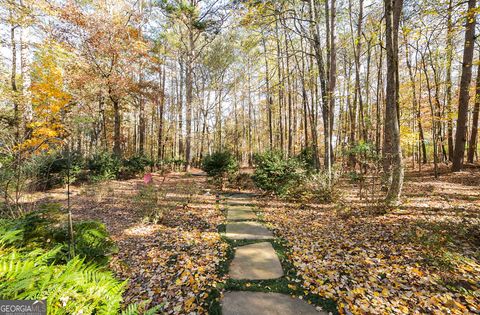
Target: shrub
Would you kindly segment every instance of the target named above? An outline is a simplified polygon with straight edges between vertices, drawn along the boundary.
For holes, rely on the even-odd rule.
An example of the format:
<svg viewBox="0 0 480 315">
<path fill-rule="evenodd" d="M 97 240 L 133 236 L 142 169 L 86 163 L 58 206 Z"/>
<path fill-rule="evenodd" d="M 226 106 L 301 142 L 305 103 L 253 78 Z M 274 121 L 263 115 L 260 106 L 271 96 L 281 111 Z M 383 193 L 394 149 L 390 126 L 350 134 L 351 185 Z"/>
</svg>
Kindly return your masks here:
<svg viewBox="0 0 480 315">
<path fill-rule="evenodd" d="M 310 147 L 306 147 L 301 150 L 301 151 L 296 157 L 306 168 L 309 171 L 314 171 L 316 168 L 315 154 L 314 149 Z"/>
<path fill-rule="evenodd" d="M 301 180 L 305 177 L 306 172 L 304 163 L 294 158 L 284 158 L 282 152 L 270 151 L 262 154 L 257 154 L 254 156 L 254 160 L 256 167 L 253 177 L 254 182 L 259 188 L 276 194 L 280 196 L 286 196 L 292 188 L 298 185 Z"/>
<path fill-rule="evenodd" d="M 6 223 L 0 224 L 0 232 L 5 231 L 14 230 L 21 231 L 21 246 L 30 249 L 38 248 L 51 249 L 61 245 L 61 249 L 58 253 L 56 259 L 66 261 L 67 257 L 69 238 L 67 216 L 59 204 L 44 204 L 37 210 L 29 213 L 22 218 Z M 94 261 L 98 263 L 106 263 L 110 254 L 116 251 L 116 247 L 109 237 L 106 228 L 101 222 L 95 221 L 82 221 L 73 223 L 75 246 L 75 253 L 81 257 L 89 261 Z"/>
<path fill-rule="evenodd" d="M 104 224 L 98 221 L 84 221 L 73 223 L 75 250 L 75 254 L 83 258 L 94 261 L 98 263 L 105 264 L 108 262 L 108 258 L 113 252 L 117 251 L 117 247 L 110 238 Z M 57 234 L 56 239 L 65 243 L 68 241 L 68 230 L 65 228 L 60 230 L 60 235 Z"/>
<path fill-rule="evenodd" d="M 147 156 L 140 155 L 136 155 L 122 161 L 121 172 L 122 177 L 132 177 L 145 171 L 145 168 L 153 165 L 151 160 L 146 157 Z"/>
<path fill-rule="evenodd" d="M 54 154 L 46 154 L 35 157 L 32 161 L 31 174 L 31 178 L 34 178 L 32 188 L 36 189 L 45 190 L 60 186 L 67 183 L 69 165 L 70 163 L 70 183 L 74 183 L 77 179 L 82 170 L 84 162 L 81 156 L 76 153 L 71 153 L 69 158 L 65 151 L 64 153 Z"/>
<path fill-rule="evenodd" d="M 202 162 L 202 168 L 207 174 L 209 176 L 217 178 L 222 178 L 226 176 L 235 174 L 239 170 L 239 165 L 234 156 L 231 152 L 227 151 L 219 151 L 205 156 Z"/>
<path fill-rule="evenodd" d="M 115 156 L 107 152 L 101 152 L 94 155 L 88 159 L 87 164 L 88 168 L 91 173 L 93 181 L 98 181 L 110 179 L 115 179 L 118 175 L 120 171 L 121 165 L 121 161 Z"/>
<path fill-rule="evenodd" d="M 306 202 L 324 202 L 326 203 L 336 201 L 340 197 L 340 193 L 336 186 L 336 176 L 332 177 L 329 185 L 328 179 L 328 175 L 324 172 L 319 172 L 317 173 L 313 173 L 306 176 L 301 180 L 288 192 L 287 197 L 291 199 Z"/>
</svg>

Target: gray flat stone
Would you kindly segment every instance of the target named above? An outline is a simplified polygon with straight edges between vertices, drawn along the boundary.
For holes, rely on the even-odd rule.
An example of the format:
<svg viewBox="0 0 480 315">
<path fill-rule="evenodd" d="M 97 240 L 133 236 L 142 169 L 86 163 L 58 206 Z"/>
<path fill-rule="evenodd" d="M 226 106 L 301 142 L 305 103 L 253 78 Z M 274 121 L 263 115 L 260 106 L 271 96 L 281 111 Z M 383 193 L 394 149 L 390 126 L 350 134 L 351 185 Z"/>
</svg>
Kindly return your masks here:
<svg viewBox="0 0 480 315">
<path fill-rule="evenodd" d="M 251 211 L 251 212 L 255 211 L 253 207 L 252 206 L 244 205 L 230 205 L 232 206 L 227 206 L 228 210 L 232 210 L 247 211 Z"/>
<path fill-rule="evenodd" d="M 227 223 L 226 228 L 226 237 L 232 239 L 269 239 L 273 238 L 273 233 L 262 225 L 261 223 L 255 222 L 233 222 L 231 223 Z"/>
<path fill-rule="evenodd" d="M 232 221 L 254 220 L 256 219 L 258 219 L 257 218 L 256 214 L 252 211 L 239 210 L 235 210 L 229 209 L 227 213 L 227 220 Z"/>
<path fill-rule="evenodd" d="M 241 206 L 245 206 L 252 205 L 253 203 L 253 201 L 249 199 L 238 199 L 234 200 L 230 199 L 227 199 L 226 202 L 227 205 L 234 206 L 238 205 Z"/>
<path fill-rule="evenodd" d="M 225 292 L 222 302 L 222 314 L 225 315 L 327 315 L 327 313 L 323 311 L 317 311 L 315 307 L 302 300 L 286 295 L 277 293 L 247 292 L 238 291 L 234 292 Z"/>
<path fill-rule="evenodd" d="M 254 197 L 255 195 L 256 194 L 248 193 L 236 193 L 234 194 L 230 194 L 232 195 L 228 196 L 229 198 L 242 199 L 249 199 Z"/>
<path fill-rule="evenodd" d="M 270 242 L 262 242 L 239 247 L 235 249 L 235 256 L 230 265 L 229 274 L 232 279 L 242 280 L 262 280 L 279 278 L 283 276 L 283 269 L 276 253 Z"/>
</svg>

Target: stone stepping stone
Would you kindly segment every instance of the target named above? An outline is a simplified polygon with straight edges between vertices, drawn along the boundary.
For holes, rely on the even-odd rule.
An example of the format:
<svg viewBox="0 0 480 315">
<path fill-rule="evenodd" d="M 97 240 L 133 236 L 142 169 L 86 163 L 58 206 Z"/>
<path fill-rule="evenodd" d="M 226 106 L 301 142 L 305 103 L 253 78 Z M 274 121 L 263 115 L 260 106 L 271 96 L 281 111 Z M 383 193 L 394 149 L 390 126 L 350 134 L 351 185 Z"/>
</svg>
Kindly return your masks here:
<svg viewBox="0 0 480 315">
<path fill-rule="evenodd" d="M 232 206 L 245 206 L 252 205 L 253 203 L 253 201 L 249 199 L 237 199 L 233 200 L 231 199 L 227 199 L 226 204 Z"/>
<path fill-rule="evenodd" d="M 230 221 L 238 221 L 253 220 L 257 219 L 257 218 L 256 214 L 252 211 L 238 210 L 233 210 L 229 209 L 227 213 L 227 220 Z"/>
<path fill-rule="evenodd" d="M 226 228 L 226 233 L 225 235 L 227 238 L 239 240 L 242 239 L 272 239 L 274 234 L 260 223 L 256 222 L 233 222 L 231 223 L 227 223 Z"/>
<path fill-rule="evenodd" d="M 232 206 L 228 206 L 228 210 L 243 211 L 248 211 L 253 212 L 254 210 L 254 208 L 250 206 L 238 205 L 234 205 Z"/>
<path fill-rule="evenodd" d="M 319 311 L 313 306 L 302 300 L 287 295 L 276 293 L 250 292 L 239 291 L 234 292 L 225 292 L 222 302 L 222 314 L 225 315 L 287 315 L 327 315 L 327 313 L 323 311 Z"/>
<path fill-rule="evenodd" d="M 251 193 L 237 193 L 230 195 L 229 198 L 240 199 L 250 199 L 254 197 L 255 195 Z"/>
<path fill-rule="evenodd" d="M 230 266 L 229 275 L 232 279 L 241 280 L 259 280 L 276 279 L 282 277 L 284 273 L 278 257 L 270 242 L 262 242 L 239 247 L 235 248 L 235 254 Z"/>
</svg>

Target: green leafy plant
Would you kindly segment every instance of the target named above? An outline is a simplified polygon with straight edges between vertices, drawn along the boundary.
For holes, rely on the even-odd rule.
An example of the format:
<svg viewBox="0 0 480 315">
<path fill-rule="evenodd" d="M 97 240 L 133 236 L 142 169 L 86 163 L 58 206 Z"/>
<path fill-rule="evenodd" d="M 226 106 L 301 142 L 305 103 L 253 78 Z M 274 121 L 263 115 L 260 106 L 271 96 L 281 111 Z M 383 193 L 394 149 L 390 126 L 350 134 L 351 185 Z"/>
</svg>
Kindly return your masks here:
<svg viewBox="0 0 480 315">
<path fill-rule="evenodd" d="M 20 246 L 29 249 L 41 248 L 46 249 L 52 249 L 60 245 L 62 249 L 58 251 L 56 259 L 66 261 L 69 238 L 67 223 L 67 216 L 59 204 L 53 203 L 43 205 L 38 209 L 29 213 L 23 217 L 12 221 L 0 221 L 0 233 L 16 230 L 21 232 L 22 237 Z M 114 242 L 110 239 L 107 231 L 105 225 L 97 221 L 80 221 L 73 224 L 75 247 L 76 254 L 81 258 L 98 263 L 105 264 L 108 260 L 108 256 L 117 250 Z"/>
<path fill-rule="evenodd" d="M 314 149 L 311 147 L 306 147 L 301 150 L 301 151 L 296 157 L 306 168 L 308 171 L 312 171 L 316 170 L 316 165 L 317 161 L 316 161 Z"/>
<path fill-rule="evenodd" d="M 152 161 L 145 156 L 141 155 L 136 155 L 122 161 L 122 163 L 120 173 L 123 178 L 126 178 L 133 177 L 145 171 L 145 169 L 149 166 L 153 166 Z"/>
<path fill-rule="evenodd" d="M 94 264 L 87 263 L 80 257 L 75 257 L 64 264 L 55 264 L 55 258 L 61 250 L 61 246 L 49 250 L 37 249 L 30 251 L 14 248 L 3 248 L 0 255 L 0 296 L 5 299 L 46 299 L 50 314 L 91 314 L 108 314 L 120 309 L 122 295 L 127 282 L 121 282 L 115 279 L 111 273 Z"/>
<path fill-rule="evenodd" d="M 60 315 L 67 314 L 120 314 L 122 298 L 127 282 L 117 280 L 109 270 L 103 265 L 88 261 L 89 257 L 80 255 L 68 260 L 62 259 L 65 245 L 53 238 L 48 242 L 42 242 L 38 233 L 43 230 L 43 236 L 47 236 L 51 231 L 44 228 L 52 217 L 47 215 L 54 211 L 51 206 L 39 211 L 41 215 L 33 216 L 12 220 L 0 219 L 0 296 L 4 299 L 12 299 L 47 300 L 48 314 Z M 80 222 L 82 233 L 81 239 L 82 247 L 86 248 L 95 244 L 99 244 L 96 233 L 91 233 L 92 230 L 99 230 L 98 224 L 89 222 Z M 147 310 L 148 300 L 141 303 L 127 306 L 123 314 L 155 314 L 160 306 Z M 34 224 L 33 228 L 28 226 Z"/>
<path fill-rule="evenodd" d="M 91 178 L 95 181 L 99 181 L 104 180 L 113 179 L 117 177 L 120 171 L 121 166 L 121 162 L 118 158 L 111 154 L 107 152 L 101 152 L 96 154 L 89 158 L 87 162 L 87 166 L 91 174 Z"/>
<path fill-rule="evenodd" d="M 70 184 L 74 183 L 81 178 L 82 171 L 83 171 L 85 162 L 81 155 L 75 152 L 67 153 L 69 152 L 61 152 L 56 154 L 45 154 L 37 156 L 32 160 L 33 166 L 31 169 L 31 176 L 37 180 L 33 181 L 36 189 L 44 190 L 66 184 L 68 179 L 70 180 Z"/>
<path fill-rule="evenodd" d="M 279 196 L 286 196 L 292 188 L 298 185 L 306 176 L 306 171 L 304 163 L 294 158 L 285 158 L 281 152 L 275 151 L 269 151 L 262 154 L 257 154 L 254 156 L 254 160 L 256 168 L 253 177 L 254 182 L 259 188 L 269 192 L 272 192 Z"/>
<path fill-rule="evenodd" d="M 205 156 L 202 162 L 202 169 L 206 172 L 208 176 L 212 177 L 218 181 L 223 187 L 223 184 L 225 177 L 230 177 L 237 173 L 239 168 L 239 165 L 234 156 L 230 151 L 219 151 Z"/>
</svg>

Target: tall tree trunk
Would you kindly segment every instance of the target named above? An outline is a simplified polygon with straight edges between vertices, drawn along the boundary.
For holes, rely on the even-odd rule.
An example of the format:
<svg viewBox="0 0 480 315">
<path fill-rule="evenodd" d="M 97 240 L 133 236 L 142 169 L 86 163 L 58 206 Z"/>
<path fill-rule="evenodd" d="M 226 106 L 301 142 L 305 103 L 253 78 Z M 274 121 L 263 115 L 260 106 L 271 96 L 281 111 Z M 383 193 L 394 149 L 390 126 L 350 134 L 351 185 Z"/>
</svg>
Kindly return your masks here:
<svg viewBox="0 0 480 315">
<path fill-rule="evenodd" d="M 160 71 L 160 80 L 161 84 L 159 92 L 159 104 L 158 102 L 159 107 L 158 130 L 158 137 L 157 142 L 158 140 L 157 155 L 157 160 L 158 162 L 164 158 L 163 145 L 163 136 L 164 122 L 165 88 L 165 83 L 166 79 L 165 66 L 163 66 L 163 72 L 161 68 Z"/>
<path fill-rule="evenodd" d="M 114 142 L 113 151 L 114 155 L 118 157 L 119 159 L 122 155 L 121 142 L 121 120 L 120 107 L 119 100 L 115 97 L 111 95 L 110 94 L 110 98 L 113 104 L 114 116 Z"/>
<path fill-rule="evenodd" d="M 195 57 L 195 44 L 192 30 L 190 30 L 189 35 L 189 53 L 187 57 L 186 82 L 186 137 L 185 160 L 185 171 L 189 171 L 191 164 L 191 156 L 192 124 L 192 112 L 193 90 L 193 65 Z"/>
<path fill-rule="evenodd" d="M 288 41 L 286 31 L 285 32 L 284 39 L 285 49 L 286 69 L 286 73 L 287 87 L 286 85 L 288 108 L 288 137 L 287 151 L 289 156 L 293 156 L 293 125 L 292 118 L 293 120 L 292 101 L 292 94 L 290 66 L 290 58 L 288 46 Z"/>
<path fill-rule="evenodd" d="M 448 149 L 448 153 L 449 161 L 453 161 L 454 146 L 453 139 L 453 130 L 452 107 L 452 85 L 451 72 L 453 57 L 453 35 L 454 37 L 453 31 L 452 14 L 453 8 L 452 4 L 453 0 L 449 0 L 449 4 L 447 14 L 447 39 L 446 43 L 447 47 L 447 52 L 446 59 L 447 57 L 446 74 L 446 98 L 447 120 L 447 127 Z"/>
<path fill-rule="evenodd" d="M 13 117 L 14 139 L 16 144 L 18 144 L 20 140 L 20 124 L 18 96 L 17 77 L 17 46 L 15 36 L 15 31 L 18 26 L 14 24 L 13 15 L 12 9 L 11 8 L 9 13 L 12 25 L 10 27 L 10 40 L 12 59 L 11 78 L 10 82 L 13 95 Z"/>
<path fill-rule="evenodd" d="M 468 11 L 466 17 L 465 36 L 462 69 L 461 80 L 459 90 L 458 114 L 456 134 L 455 135 L 455 143 L 453 160 L 452 171 L 456 172 L 461 170 L 463 166 L 464 155 L 465 151 L 466 138 L 469 100 L 469 89 L 472 73 L 472 62 L 474 49 L 476 14 L 476 0 L 468 0 Z"/>
<path fill-rule="evenodd" d="M 322 52 L 319 34 L 319 26 L 317 22 L 315 1 L 311 0 L 309 2 L 309 13 L 311 22 L 310 25 L 310 31 L 313 38 L 312 45 L 314 49 L 317 65 L 319 72 L 320 85 L 322 97 L 322 111 L 324 130 L 325 165 L 327 171 L 330 177 L 331 171 L 331 152 L 330 119 L 330 114 L 329 107 L 330 103 L 329 98 L 330 92 L 330 87 L 329 83 L 327 91 L 327 85 L 329 77 L 326 72 L 322 54 Z M 327 36 L 327 42 L 331 41 L 330 36 Z M 327 57 L 329 63 L 330 65 L 331 59 Z M 327 8 L 328 4 L 326 4 Z"/>
<path fill-rule="evenodd" d="M 145 102 L 142 95 L 140 95 L 139 102 L 139 155 L 144 155 L 145 153 L 145 141 L 146 137 L 145 135 L 146 131 L 146 127 L 145 106 Z"/>
<path fill-rule="evenodd" d="M 384 0 L 385 9 L 386 29 L 387 73 L 387 86 L 385 116 L 385 141 L 388 150 L 385 150 L 384 159 L 389 160 L 389 186 L 385 202 L 389 205 L 395 205 L 399 204 L 403 183 L 404 173 L 400 140 L 399 116 L 398 77 L 398 36 L 399 20 L 401 15 L 403 4 L 403 0 Z"/>
<path fill-rule="evenodd" d="M 33 117 L 33 109 L 32 104 L 29 93 L 30 82 L 29 73 L 29 66 L 28 61 L 29 47 L 25 39 L 29 37 L 26 29 L 21 26 L 19 30 L 19 34 L 20 54 L 21 82 L 23 113 L 23 118 L 24 138 L 27 139 L 31 137 L 32 129 L 30 125 L 32 121 Z M 23 6 L 23 1 L 20 1 L 20 5 Z"/>
<path fill-rule="evenodd" d="M 410 86 L 412 93 L 412 106 L 414 111 L 418 126 L 419 134 L 419 139 L 421 147 L 423 158 L 422 163 L 427 164 L 426 150 L 426 146 L 424 136 L 423 127 L 421 121 L 420 102 L 417 101 L 417 96 L 415 84 L 415 77 L 413 72 L 413 68 L 411 64 L 409 53 L 407 38 L 406 34 L 404 32 L 404 38 L 406 59 L 406 63 L 410 79 Z"/>
<path fill-rule="evenodd" d="M 470 136 L 469 147 L 468 151 L 467 158 L 468 163 L 473 163 L 474 159 L 475 152 L 477 147 L 478 127 L 479 114 L 480 108 L 480 63 L 477 67 L 476 89 L 475 98 L 475 103 L 473 112 L 472 123 L 472 127 Z"/>
<path fill-rule="evenodd" d="M 267 51 L 265 39 L 263 36 L 264 59 L 265 61 L 265 69 L 266 91 L 267 103 L 268 109 L 267 107 L 268 115 L 269 140 L 270 150 L 273 150 L 273 130 L 272 113 L 273 101 L 270 89 L 270 85 L 269 70 L 267 55 Z"/>
<path fill-rule="evenodd" d="M 276 19 L 275 28 L 276 36 L 277 38 L 276 42 L 277 54 L 277 74 L 278 84 L 277 82 L 278 90 L 278 100 L 279 120 L 278 118 L 279 126 L 279 134 L 280 150 L 284 152 L 284 126 L 282 121 L 283 117 L 283 104 L 284 98 L 283 81 L 282 77 L 283 69 L 282 55 L 280 45 L 280 37 L 278 23 L 278 19 Z"/>
<path fill-rule="evenodd" d="M 179 75 L 181 80 L 177 80 L 177 84 L 178 88 L 177 92 L 178 114 L 178 129 L 177 133 L 178 141 L 178 157 L 180 158 L 184 157 L 184 153 L 183 130 L 183 101 L 184 79 L 185 78 L 184 71 L 184 62 L 182 57 L 179 62 L 180 64 L 180 71 Z"/>
</svg>

